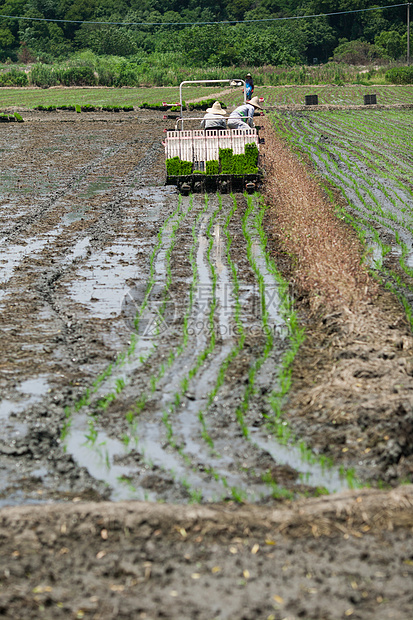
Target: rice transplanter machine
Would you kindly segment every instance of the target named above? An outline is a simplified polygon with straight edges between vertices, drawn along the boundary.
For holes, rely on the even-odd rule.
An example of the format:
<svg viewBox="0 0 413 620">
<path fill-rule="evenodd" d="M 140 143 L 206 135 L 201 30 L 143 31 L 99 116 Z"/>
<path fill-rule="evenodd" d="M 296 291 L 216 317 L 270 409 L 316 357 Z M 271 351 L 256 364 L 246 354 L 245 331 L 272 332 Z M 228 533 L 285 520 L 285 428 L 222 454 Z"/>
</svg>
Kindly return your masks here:
<svg viewBox="0 0 413 620">
<path fill-rule="evenodd" d="M 182 87 L 187 84 L 203 84 L 226 83 L 237 86 L 244 85 L 244 103 L 245 101 L 245 82 L 241 78 L 231 80 L 207 80 L 185 81 L 180 84 L 180 114 L 176 119 L 175 130 L 166 130 L 166 137 L 163 143 L 165 148 L 167 175 L 166 184 L 176 185 L 181 193 L 215 191 L 226 193 L 232 191 L 244 191 L 253 192 L 258 186 L 262 175 L 258 167 L 260 139 L 257 128 L 216 130 L 190 129 L 196 120 L 199 126 L 200 118 L 188 117 L 184 118 L 183 111 Z"/>
</svg>

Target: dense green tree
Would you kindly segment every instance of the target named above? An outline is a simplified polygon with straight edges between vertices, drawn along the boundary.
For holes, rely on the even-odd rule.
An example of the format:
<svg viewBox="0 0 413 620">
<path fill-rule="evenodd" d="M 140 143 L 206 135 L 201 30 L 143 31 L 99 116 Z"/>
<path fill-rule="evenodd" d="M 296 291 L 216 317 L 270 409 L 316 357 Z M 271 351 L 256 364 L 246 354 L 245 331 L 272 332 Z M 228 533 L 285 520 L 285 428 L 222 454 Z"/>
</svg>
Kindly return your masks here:
<svg viewBox="0 0 413 620">
<path fill-rule="evenodd" d="M 137 53 L 138 47 L 131 32 L 126 28 L 121 28 L 114 26 L 85 25 L 77 31 L 75 38 L 77 45 L 82 48 L 86 48 L 91 50 L 97 54 L 108 55 L 129 56 Z"/>
<path fill-rule="evenodd" d="M 233 45 L 233 33 L 230 26 L 212 25 L 205 25 L 205 26 L 186 28 L 179 33 L 174 49 L 181 49 L 185 59 L 189 62 L 202 66 L 208 64 L 212 56 L 211 63 L 220 64 L 220 58 L 225 58 L 227 63 L 231 64 L 239 59 L 236 57 L 239 53 Z M 231 53 L 235 54 L 231 57 Z"/>
<path fill-rule="evenodd" d="M 290 65 L 303 62 L 305 57 L 305 47 L 303 34 L 296 22 L 288 22 L 286 23 L 276 23 L 270 26 L 257 25 L 253 28 L 248 28 L 244 25 L 238 29 L 244 34 L 240 43 L 240 47 L 242 51 L 242 57 L 245 64 L 256 65 L 279 65 L 283 64 Z"/>
<path fill-rule="evenodd" d="M 7 53 L 8 48 L 17 48 L 19 44 L 19 24 L 18 19 L 0 18 L 0 47 Z M 19 16 L 23 15 L 27 1 L 28 0 L 7 0 L 4 3 L 0 2 L 0 15 L 15 16 Z"/>
<path fill-rule="evenodd" d="M 2 26 L 1 28 L 0 26 L 0 47 L 4 48 L 8 48 L 11 47 L 15 40 L 15 38 L 10 29 L 10 28 Z"/>
<path fill-rule="evenodd" d="M 337 43 L 337 37 L 335 31 L 328 23 L 327 18 L 322 17 L 309 20 L 300 20 L 299 23 L 303 38 L 303 43 L 306 49 L 305 53 L 308 61 L 311 64 L 316 57 L 320 61 L 325 62 L 333 51 Z"/>
<path fill-rule="evenodd" d="M 402 55 L 406 54 L 406 46 L 404 43 L 403 36 L 398 32 L 394 30 L 389 31 L 384 31 L 379 34 L 375 39 L 375 44 L 379 49 L 383 50 L 383 55 L 387 55 L 391 58 L 396 59 L 400 58 Z"/>
<path fill-rule="evenodd" d="M 315 57 L 323 61 L 332 55 L 339 39 L 376 44 L 376 49 L 392 59 L 405 55 L 406 6 L 392 7 L 364 12 L 354 12 L 361 9 L 378 7 L 377 0 L 255 0 L 251 3 L 247 0 L 0 0 L 0 44 L 4 56 L 10 51 L 18 52 L 21 42 L 36 55 L 44 59 L 67 54 L 76 49 L 89 49 L 98 54 L 113 54 L 126 56 L 157 51 L 168 53 L 172 51 L 182 53 L 182 62 L 187 64 L 268 63 L 275 64 L 310 61 Z M 165 25 L 103 26 L 82 23 L 95 21 L 148 23 Z M 230 20 L 238 24 L 213 24 L 213 22 Z M 51 20 L 69 20 L 65 22 L 38 21 L 33 18 Z M 190 27 L 184 22 L 201 22 L 199 26 Z M 1 15 L 31 18 L 14 20 Z M 300 17 L 285 22 L 276 19 Z M 242 20 L 263 20 L 241 24 Z M 311 17 L 319 14 L 332 14 L 325 17 Z M 183 26 L 170 26 L 172 22 Z M 355 47 L 360 50 L 360 42 Z"/>
</svg>

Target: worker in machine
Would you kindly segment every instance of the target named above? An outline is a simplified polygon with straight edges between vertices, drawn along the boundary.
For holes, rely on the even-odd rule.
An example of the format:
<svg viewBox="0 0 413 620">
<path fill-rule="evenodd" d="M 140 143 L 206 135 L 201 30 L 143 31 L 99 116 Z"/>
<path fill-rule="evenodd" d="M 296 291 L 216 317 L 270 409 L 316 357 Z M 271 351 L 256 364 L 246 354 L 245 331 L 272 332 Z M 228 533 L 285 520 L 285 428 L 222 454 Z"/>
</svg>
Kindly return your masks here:
<svg viewBox="0 0 413 620">
<path fill-rule="evenodd" d="M 207 109 L 205 114 L 201 123 L 201 128 L 208 130 L 213 130 L 224 131 L 227 129 L 226 124 L 226 119 L 222 118 L 226 115 L 226 111 L 222 108 L 220 102 L 216 101 L 212 106 L 212 107 Z"/>
<path fill-rule="evenodd" d="M 252 77 L 250 73 L 247 73 L 246 76 L 245 83 L 245 87 L 246 101 L 247 101 L 251 100 L 253 93 L 254 89 L 254 85 Z"/>
<path fill-rule="evenodd" d="M 228 119 L 228 128 L 233 129 L 249 129 L 254 127 L 253 117 L 256 109 L 262 110 L 263 108 L 260 106 L 258 97 L 254 97 L 249 101 L 244 104 L 236 108 L 230 115 Z"/>
</svg>

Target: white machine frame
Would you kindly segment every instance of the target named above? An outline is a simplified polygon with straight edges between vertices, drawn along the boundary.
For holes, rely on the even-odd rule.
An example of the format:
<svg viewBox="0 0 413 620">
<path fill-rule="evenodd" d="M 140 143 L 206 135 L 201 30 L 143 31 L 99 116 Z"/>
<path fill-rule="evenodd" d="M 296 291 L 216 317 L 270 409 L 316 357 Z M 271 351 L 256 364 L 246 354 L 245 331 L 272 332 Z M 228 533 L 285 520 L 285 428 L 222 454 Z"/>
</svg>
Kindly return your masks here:
<svg viewBox="0 0 413 620">
<path fill-rule="evenodd" d="M 178 156 L 181 160 L 194 162 L 194 170 L 205 171 L 205 161 L 215 160 L 219 159 L 219 148 L 232 148 L 234 154 L 244 154 L 246 144 L 255 143 L 259 149 L 259 140 L 257 130 L 253 128 L 249 129 L 228 129 L 224 131 L 199 129 L 195 130 L 184 130 L 184 121 L 200 121 L 199 117 L 183 117 L 183 110 L 182 87 L 187 84 L 200 84 L 229 83 L 236 82 L 244 85 L 244 104 L 246 100 L 245 81 L 239 78 L 235 78 L 231 80 L 205 80 L 183 81 L 180 85 L 180 116 L 177 120 L 174 132 L 169 130 L 164 141 L 166 159 Z"/>
</svg>

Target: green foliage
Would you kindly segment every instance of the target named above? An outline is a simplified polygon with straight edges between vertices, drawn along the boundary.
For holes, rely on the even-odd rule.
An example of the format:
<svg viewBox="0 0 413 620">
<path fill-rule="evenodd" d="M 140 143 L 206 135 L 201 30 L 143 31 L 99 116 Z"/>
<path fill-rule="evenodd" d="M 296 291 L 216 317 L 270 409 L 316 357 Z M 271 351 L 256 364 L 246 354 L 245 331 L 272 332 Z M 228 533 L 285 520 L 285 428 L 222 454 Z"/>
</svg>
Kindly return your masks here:
<svg viewBox="0 0 413 620">
<path fill-rule="evenodd" d="M 46 65 L 42 63 L 38 63 L 32 67 L 29 76 L 29 80 L 31 84 L 36 86 L 43 87 L 47 87 L 51 86 L 58 85 L 59 81 L 55 71 L 53 67 Z"/>
<path fill-rule="evenodd" d="M 200 101 L 187 104 L 187 108 L 189 111 L 194 110 L 200 110 L 204 111 L 208 108 L 211 108 L 216 101 L 215 97 L 211 99 Z M 227 107 L 225 103 L 221 101 L 220 102 L 222 109 L 226 109 Z"/>
<path fill-rule="evenodd" d="M 245 154 L 233 154 L 232 149 L 219 149 L 219 155 L 222 174 L 236 174 L 240 175 L 245 174 L 256 174 L 258 170 L 257 166 L 258 160 L 258 148 L 256 144 L 253 143 L 245 145 Z"/>
<path fill-rule="evenodd" d="M 209 175 L 215 175 L 219 174 L 219 160 L 208 160 L 210 161 L 206 161 L 206 174 Z"/>
<path fill-rule="evenodd" d="M 60 81 L 62 85 L 69 86 L 93 86 L 97 84 L 97 78 L 92 68 L 88 67 L 72 67 L 62 72 L 60 76 Z"/>
<path fill-rule="evenodd" d="M 28 85 L 28 78 L 25 72 L 19 70 L 15 68 L 12 68 L 8 71 L 0 73 L 0 87 L 9 86 L 16 86 L 20 87 Z"/>
<path fill-rule="evenodd" d="M 307 20 L 304 19 L 299 21 L 299 25 L 305 39 L 305 44 L 306 48 L 305 53 L 307 59 L 310 64 L 312 64 L 314 58 L 325 60 L 327 58 L 332 54 L 333 50 L 337 43 L 337 35 L 333 27 L 328 22 L 328 18 L 322 17 Z"/>
<path fill-rule="evenodd" d="M 119 71 L 114 81 L 114 85 L 117 87 L 128 86 L 139 86 L 139 81 L 140 77 L 139 75 L 139 71 L 137 67 L 125 62 L 120 65 Z"/>
<path fill-rule="evenodd" d="M 226 149 L 219 148 L 219 158 L 221 169 L 221 174 L 232 174 L 234 167 L 233 156 L 233 152 L 231 148 L 224 148 Z"/>
<path fill-rule="evenodd" d="M 171 107 L 162 103 L 163 102 L 153 103 L 144 102 L 138 106 L 141 109 L 145 109 L 162 111 L 166 111 Z"/>
<path fill-rule="evenodd" d="M 106 105 L 100 108 L 104 111 L 111 111 L 115 112 L 124 111 L 133 111 L 134 108 L 133 105 L 121 105 L 117 106 L 111 105 Z"/>
<path fill-rule="evenodd" d="M 335 49 L 331 59 L 337 62 L 358 65 L 368 64 L 370 62 L 378 58 L 382 55 L 381 50 L 373 44 L 360 39 L 356 40 L 348 41 L 345 39 Z"/>
<path fill-rule="evenodd" d="M 193 166 L 192 162 L 185 161 L 176 156 L 177 157 L 170 158 L 166 160 L 166 167 L 168 176 L 173 176 L 188 175 L 192 173 L 192 166 Z"/>
<path fill-rule="evenodd" d="M 0 11 L 4 16 L 0 25 L 0 58 L 18 58 L 24 62 L 32 62 L 37 59 L 47 63 L 69 58 L 71 54 L 80 52 L 98 55 L 102 60 L 98 83 L 109 86 L 133 86 L 141 83 L 141 70 L 150 77 L 152 85 L 164 85 L 176 82 L 177 73 L 192 73 L 198 67 L 210 68 L 211 73 L 221 67 L 272 66 L 288 66 L 302 64 L 306 58 L 311 63 L 314 56 L 324 63 L 340 40 L 362 40 L 371 45 L 383 33 L 394 32 L 388 41 L 381 40 L 379 49 L 384 50 L 389 57 L 396 58 L 402 41 L 405 50 L 404 36 L 406 21 L 405 6 L 349 14 L 345 12 L 367 7 L 369 3 L 352 0 L 258 0 L 252 5 L 246 0 L 228 0 L 218 3 L 214 0 L 205 0 L 201 3 L 146 0 L 121 0 L 116 3 L 112 0 L 55 0 L 8 0 L 1 3 Z M 261 20 L 266 18 L 320 15 L 324 13 L 337 13 L 332 16 L 276 22 L 221 23 L 226 21 Z M 130 23 L 164 22 L 165 26 L 132 26 Z M 114 68 L 108 60 L 114 57 L 118 59 Z M 7 19 L 7 15 L 34 19 Z M 103 25 L 95 22 L 114 22 Z M 182 25 L 168 25 L 175 22 Z"/>
<path fill-rule="evenodd" d="M 3 48 L 9 48 L 15 42 L 15 38 L 12 33 L 10 29 L 7 27 L 2 26 L 1 28 L 0 26 L 0 47 Z"/>
<path fill-rule="evenodd" d="M 378 49 L 382 50 L 383 57 L 388 57 L 393 59 L 397 59 L 406 53 L 406 47 L 404 43 L 403 36 L 398 32 L 394 30 L 389 31 L 384 31 L 375 37 L 375 44 Z"/>
<path fill-rule="evenodd" d="M 44 111 L 56 111 L 57 107 L 56 105 L 44 105 L 40 104 L 40 105 L 34 107 L 35 110 Z"/>
<path fill-rule="evenodd" d="M 137 53 L 138 49 L 138 45 L 134 33 L 126 27 L 121 28 L 117 26 L 103 26 L 95 24 L 82 24 L 75 36 L 76 43 L 79 47 L 90 49 L 95 53 L 101 55 L 105 55 L 130 56 Z"/>
<path fill-rule="evenodd" d="M 99 110 L 100 108 L 95 106 L 91 104 L 86 104 L 81 106 L 81 111 L 84 112 L 93 112 Z"/>
<path fill-rule="evenodd" d="M 245 144 L 245 170 L 247 174 L 252 174 L 257 172 L 258 158 L 259 151 L 257 146 L 255 143 Z"/>
<path fill-rule="evenodd" d="M 256 144 L 252 143 L 245 146 L 245 154 L 234 155 L 231 148 L 219 149 L 219 160 L 214 160 L 206 161 L 206 175 L 228 174 L 246 175 L 244 174 L 256 174 L 258 171 L 257 165 L 258 157 L 258 149 Z M 192 162 L 183 161 L 177 156 L 166 160 L 166 167 L 168 176 L 175 176 L 192 174 Z"/>
<path fill-rule="evenodd" d="M 403 67 L 393 68 L 388 70 L 385 75 L 386 81 L 395 84 L 413 84 L 413 66 Z"/>
<path fill-rule="evenodd" d="M 181 170 L 180 174 L 182 175 L 186 175 L 191 174 L 193 166 L 192 162 L 181 160 L 181 164 L 180 169 Z"/>
<path fill-rule="evenodd" d="M 234 154 L 232 160 L 233 166 L 233 170 L 234 174 L 238 174 L 240 175 L 245 174 L 246 166 L 247 163 L 245 154 Z"/>
</svg>

